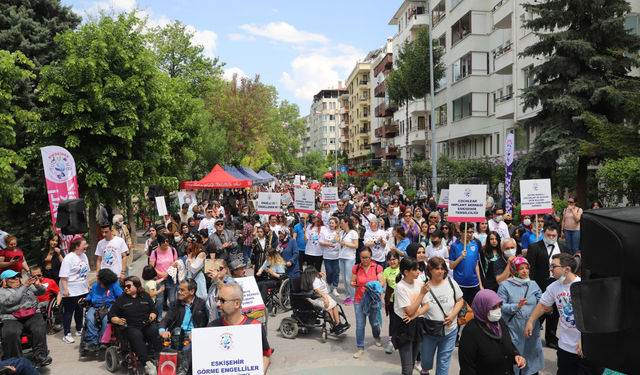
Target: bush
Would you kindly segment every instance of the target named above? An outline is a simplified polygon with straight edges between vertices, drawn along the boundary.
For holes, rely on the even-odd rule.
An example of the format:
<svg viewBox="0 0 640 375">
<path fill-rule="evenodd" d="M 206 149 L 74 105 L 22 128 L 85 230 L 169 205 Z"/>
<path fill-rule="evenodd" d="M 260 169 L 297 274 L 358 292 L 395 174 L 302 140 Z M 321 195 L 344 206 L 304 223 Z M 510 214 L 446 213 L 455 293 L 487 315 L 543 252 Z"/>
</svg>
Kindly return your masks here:
<svg viewBox="0 0 640 375">
<path fill-rule="evenodd" d="M 367 185 L 366 188 L 366 193 L 373 192 L 373 186 L 374 182 L 377 184 L 378 188 L 381 188 L 385 181 L 381 179 L 371 179 Z"/>
<path fill-rule="evenodd" d="M 416 195 L 417 195 L 417 191 L 415 190 L 405 189 L 404 192 L 405 196 L 411 200 L 413 200 Z"/>
</svg>

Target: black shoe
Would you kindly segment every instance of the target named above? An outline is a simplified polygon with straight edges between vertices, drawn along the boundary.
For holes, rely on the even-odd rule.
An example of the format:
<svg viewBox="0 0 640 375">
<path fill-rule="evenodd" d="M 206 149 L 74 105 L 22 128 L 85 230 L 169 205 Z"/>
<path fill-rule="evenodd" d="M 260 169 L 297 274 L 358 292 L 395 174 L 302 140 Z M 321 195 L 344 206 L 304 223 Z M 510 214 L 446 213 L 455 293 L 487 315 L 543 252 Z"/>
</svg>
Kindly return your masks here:
<svg viewBox="0 0 640 375">
<path fill-rule="evenodd" d="M 558 348 L 558 344 L 553 342 L 550 342 L 546 344 L 546 346 L 552 349 L 557 350 Z"/>
<path fill-rule="evenodd" d="M 455 347 L 459 347 L 460 338 L 459 336 L 456 338 Z"/>
<path fill-rule="evenodd" d="M 34 357 L 35 367 L 38 368 L 42 367 L 47 366 L 52 363 L 52 358 L 49 356 L 43 356 L 42 355 Z"/>
</svg>

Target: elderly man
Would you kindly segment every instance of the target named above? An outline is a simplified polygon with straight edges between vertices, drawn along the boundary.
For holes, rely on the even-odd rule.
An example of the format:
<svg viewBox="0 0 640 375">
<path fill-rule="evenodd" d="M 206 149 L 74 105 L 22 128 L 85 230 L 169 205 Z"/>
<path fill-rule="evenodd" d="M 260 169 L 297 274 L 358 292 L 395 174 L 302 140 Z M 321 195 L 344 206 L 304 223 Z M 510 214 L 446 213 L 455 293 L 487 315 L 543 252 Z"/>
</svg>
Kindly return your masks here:
<svg viewBox="0 0 640 375">
<path fill-rule="evenodd" d="M 496 280 L 499 284 L 510 277 L 510 265 L 513 259 L 516 255 L 517 249 L 517 244 L 513 238 L 507 238 L 501 241 L 502 255 L 499 259 L 495 261 L 493 269 Z"/>
<path fill-rule="evenodd" d="M 423 197 L 427 198 L 429 194 L 426 189 L 426 185 L 422 184 L 420 189 L 417 193 L 417 198 L 419 198 Z"/>
<path fill-rule="evenodd" d="M 260 322 L 242 314 L 243 288 L 237 283 L 235 284 L 227 284 L 222 287 L 216 300 L 217 311 L 220 317 L 208 324 L 208 327 L 215 327 L 241 325 L 257 324 L 261 326 L 262 336 L 261 334 L 263 357 L 263 366 L 264 374 L 266 374 L 269 366 L 272 350 L 269 345 L 264 327 Z"/>
<path fill-rule="evenodd" d="M 224 220 L 220 218 L 215 220 L 215 231 L 209 233 L 208 237 L 212 244 L 215 254 L 215 258 L 219 258 L 228 261 L 230 255 L 237 251 L 238 246 L 237 241 L 233 233 L 229 230 L 224 228 Z"/>
</svg>

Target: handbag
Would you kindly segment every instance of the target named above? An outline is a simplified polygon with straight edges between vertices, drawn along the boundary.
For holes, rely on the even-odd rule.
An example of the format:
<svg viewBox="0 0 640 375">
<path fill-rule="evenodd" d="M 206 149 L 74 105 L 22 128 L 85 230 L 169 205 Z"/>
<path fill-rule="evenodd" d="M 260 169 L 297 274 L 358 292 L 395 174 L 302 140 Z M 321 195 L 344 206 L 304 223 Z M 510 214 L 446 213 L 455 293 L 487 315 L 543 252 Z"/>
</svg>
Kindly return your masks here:
<svg viewBox="0 0 640 375">
<path fill-rule="evenodd" d="M 431 320 L 424 318 L 424 328 L 427 335 L 438 337 L 445 337 L 445 330 L 444 321 Z M 432 290 L 428 291 L 430 292 L 443 314 L 444 317 L 446 314 L 443 309 L 439 301 L 436 297 Z"/>
<path fill-rule="evenodd" d="M 458 320 L 457 318 L 458 325 L 463 325 L 469 322 L 474 317 L 472 309 L 466 301 L 465 300 L 463 306 L 458 314 Z M 452 283 L 450 278 L 447 278 L 453 290 L 454 296 L 454 300 L 458 301 L 455 293 L 455 289 Z"/>
<path fill-rule="evenodd" d="M 22 308 L 12 313 L 12 315 L 18 319 L 26 318 L 30 317 L 36 313 L 36 308 Z"/>
</svg>

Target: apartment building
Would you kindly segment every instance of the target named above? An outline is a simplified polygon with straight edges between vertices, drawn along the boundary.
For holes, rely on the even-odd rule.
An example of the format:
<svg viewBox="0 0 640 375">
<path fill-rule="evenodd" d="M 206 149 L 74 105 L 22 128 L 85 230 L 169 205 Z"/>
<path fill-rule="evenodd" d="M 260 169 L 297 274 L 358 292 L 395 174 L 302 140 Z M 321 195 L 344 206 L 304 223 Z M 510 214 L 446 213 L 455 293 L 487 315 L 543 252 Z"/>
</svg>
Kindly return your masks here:
<svg viewBox="0 0 640 375">
<path fill-rule="evenodd" d="M 339 141 L 336 137 L 338 135 L 339 113 L 341 102 L 340 98 L 347 90 L 342 87 L 342 82 L 338 81 L 338 88 L 329 88 L 321 90 L 314 96 L 309 115 L 305 117 L 306 124 L 305 145 L 309 144 L 305 149 L 305 153 L 319 151 L 325 157 L 331 152 L 337 150 Z"/>
<path fill-rule="evenodd" d="M 310 134 L 311 126 L 311 115 L 307 115 L 303 117 L 303 121 L 305 124 L 305 132 L 302 136 L 301 145 L 301 151 L 297 157 L 299 158 L 303 156 L 305 154 L 311 152 Z"/>
<path fill-rule="evenodd" d="M 349 123 L 348 128 L 349 141 L 348 146 L 348 161 L 350 168 L 358 168 L 366 166 L 366 161 L 371 150 L 371 124 L 370 93 L 371 83 L 370 74 L 372 58 L 375 54 L 372 50 L 363 61 L 357 62 L 355 66 L 346 81 L 346 87 L 348 94 L 348 119 Z"/>
</svg>

